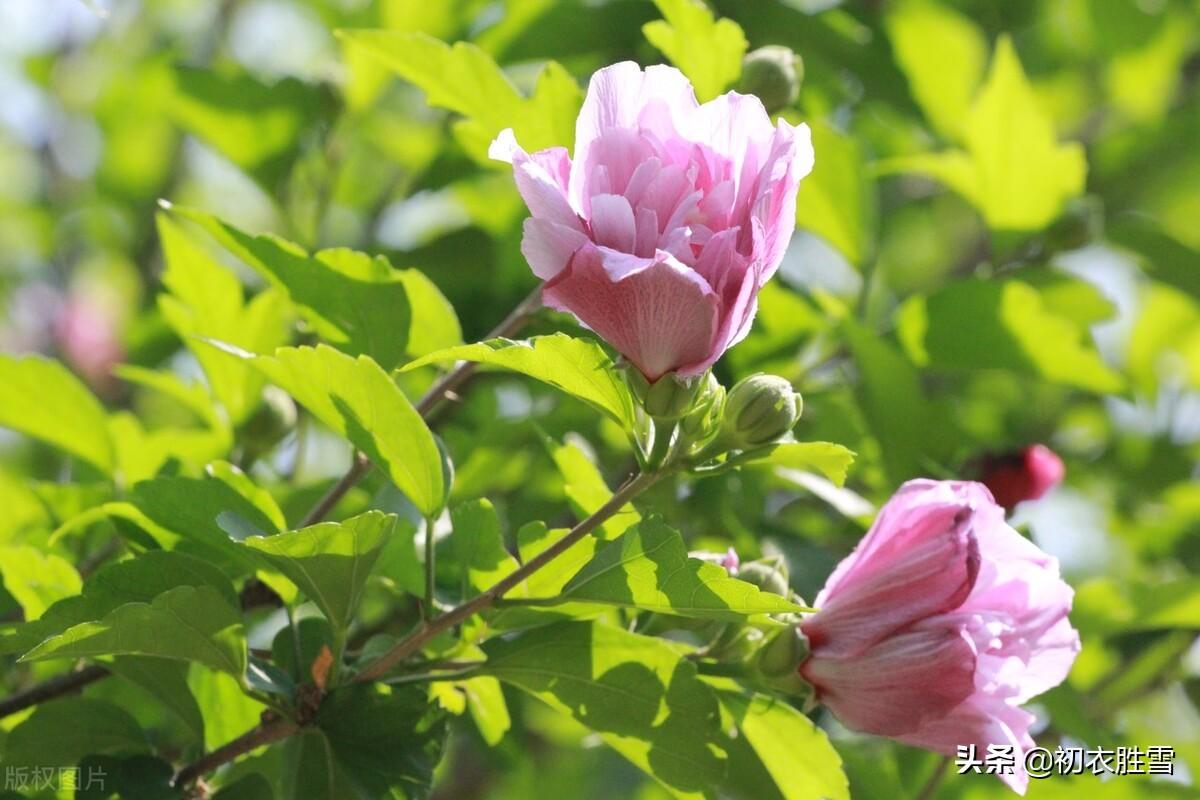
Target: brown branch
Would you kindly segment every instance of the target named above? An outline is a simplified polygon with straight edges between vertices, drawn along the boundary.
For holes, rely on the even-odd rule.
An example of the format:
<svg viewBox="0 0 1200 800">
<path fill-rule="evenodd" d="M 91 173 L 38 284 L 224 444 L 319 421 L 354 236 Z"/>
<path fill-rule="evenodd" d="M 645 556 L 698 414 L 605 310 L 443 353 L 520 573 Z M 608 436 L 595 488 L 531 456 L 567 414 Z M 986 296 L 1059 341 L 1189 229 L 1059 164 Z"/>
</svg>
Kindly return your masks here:
<svg viewBox="0 0 1200 800">
<path fill-rule="evenodd" d="M 662 473 L 641 473 L 627 482 L 598 510 L 580 522 L 561 539 L 481 594 L 433 619 L 418 626 L 416 630 L 355 676 L 355 683 L 379 679 L 406 658 L 415 653 L 440 633 L 489 607 L 535 572 L 556 558 L 612 516 L 631 500 L 660 478 Z"/>
<path fill-rule="evenodd" d="M 40 703 L 77 692 L 88 685 L 106 677 L 110 674 L 108 669 L 99 665 L 92 665 L 52 678 L 23 691 L 15 693 L 0 701 L 0 718 L 8 716 Z"/>
<path fill-rule="evenodd" d="M 250 731 L 203 756 L 179 770 L 172 780 L 172 787 L 185 787 L 200 777 L 258 748 L 289 737 L 300 731 L 300 727 L 294 722 L 281 717 L 271 717 Z"/>
</svg>

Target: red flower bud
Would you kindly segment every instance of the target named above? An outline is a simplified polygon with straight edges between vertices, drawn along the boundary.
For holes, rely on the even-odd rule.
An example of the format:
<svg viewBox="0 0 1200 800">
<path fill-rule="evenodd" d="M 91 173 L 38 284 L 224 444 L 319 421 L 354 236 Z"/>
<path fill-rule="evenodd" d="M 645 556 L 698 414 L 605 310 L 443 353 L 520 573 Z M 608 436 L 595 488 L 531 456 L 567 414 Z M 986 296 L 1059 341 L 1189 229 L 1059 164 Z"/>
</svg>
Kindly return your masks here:
<svg viewBox="0 0 1200 800">
<path fill-rule="evenodd" d="M 981 480 L 991 492 L 997 503 L 1009 510 L 1022 501 L 1038 499 L 1061 481 L 1064 475 L 1064 465 L 1059 456 L 1043 444 L 1035 444 L 1027 447 L 1020 451 L 991 459 L 985 463 Z"/>
</svg>

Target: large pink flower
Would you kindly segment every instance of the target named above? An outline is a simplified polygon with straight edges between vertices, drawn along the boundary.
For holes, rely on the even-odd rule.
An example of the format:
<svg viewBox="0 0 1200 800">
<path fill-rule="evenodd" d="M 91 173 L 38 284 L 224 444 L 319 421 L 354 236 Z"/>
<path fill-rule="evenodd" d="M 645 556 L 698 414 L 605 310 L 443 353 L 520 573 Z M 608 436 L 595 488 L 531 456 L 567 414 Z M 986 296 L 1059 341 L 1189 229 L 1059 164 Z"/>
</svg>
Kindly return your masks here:
<svg viewBox="0 0 1200 800">
<path fill-rule="evenodd" d="M 848 727 L 954 756 L 959 745 L 975 745 L 981 758 L 990 744 L 1013 746 L 1016 763 L 1015 772 L 1000 777 L 1022 794 L 1029 779 L 1023 768 L 1023 752 L 1034 745 L 1028 731 L 1034 717 L 1018 706 L 1064 680 L 1079 649 L 1079 640 L 1067 617 L 1074 593 L 1059 577 L 1057 562 L 1004 523 L 1004 513 L 981 483 L 920 481 L 907 482 L 885 506 L 859 547 L 838 566 L 815 602 L 820 610 L 801 624 L 812 653 L 799 669 L 825 705 Z"/>
<path fill-rule="evenodd" d="M 756 309 L 756 294 L 778 266 L 793 231 L 797 186 L 814 164 L 808 126 L 772 125 L 759 99 L 731 92 L 700 106 L 687 79 L 677 69 L 654 65 L 643 72 L 634 62 L 622 62 L 595 72 L 577 123 L 574 159 L 561 146 L 528 154 L 517 143 L 511 130 L 504 130 L 491 146 L 491 157 L 512 163 L 517 186 L 533 216 L 525 221 L 522 250 L 536 275 L 546 281 L 542 294 L 547 306 L 571 312 L 653 380 L 672 370 L 685 377 L 701 374 L 747 333 Z"/>
</svg>

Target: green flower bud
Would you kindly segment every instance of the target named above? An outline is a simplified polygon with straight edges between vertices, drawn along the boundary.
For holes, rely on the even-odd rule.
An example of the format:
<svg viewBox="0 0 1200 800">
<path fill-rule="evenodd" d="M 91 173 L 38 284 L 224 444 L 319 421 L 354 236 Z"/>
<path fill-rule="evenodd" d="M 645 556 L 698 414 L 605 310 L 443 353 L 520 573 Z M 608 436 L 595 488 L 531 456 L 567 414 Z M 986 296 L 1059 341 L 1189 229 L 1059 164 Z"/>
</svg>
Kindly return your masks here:
<svg viewBox="0 0 1200 800">
<path fill-rule="evenodd" d="M 796 673 L 800 665 L 809 656 L 809 646 L 806 638 L 797 626 L 790 625 L 780 629 L 775 635 L 771 636 L 757 652 L 755 658 L 755 666 L 759 674 L 768 679 L 784 677 Z"/>
<path fill-rule="evenodd" d="M 723 423 L 723 430 L 729 443 L 735 448 L 748 449 L 768 444 L 778 440 L 790 432 L 800 418 L 803 406 L 801 395 L 794 391 L 790 383 L 779 376 L 757 374 L 745 378 L 733 387 L 726 402 Z"/>
<path fill-rule="evenodd" d="M 702 444 L 710 440 L 719 429 L 725 400 L 725 389 L 710 372 L 705 385 L 698 393 L 695 402 L 681 422 L 680 427 L 681 435 L 692 444 Z"/>
<path fill-rule="evenodd" d="M 647 413 L 653 418 L 663 420 L 676 420 L 683 416 L 691 407 L 697 396 L 697 391 L 703 384 L 698 380 L 689 380 L 677 378 L 675 373 L 668 373 L 654 383 L 649 385 L 644 394 L 643 401 Z"/>
<path fill-rule="evenodd" d="M 787 47 L 775 45 L 768 45 L 757 49 L 747 54 L 743 60 L 741 77 L 736 88 L 742 94 L 753 94 L 759 97 L 767 111 L 772 113 L 790 105 L 797 99 L 804 72 L 803 63 L 800 56 Z"/>
<path fill-rule="evenodd" d="M 787 565 L 783 558 L 775 556 L 761 559 L 741 564 L 738 568 L 737 577 L 756 586 L 761 590 L 785 597 L 791 596 Z"/>
</svg>

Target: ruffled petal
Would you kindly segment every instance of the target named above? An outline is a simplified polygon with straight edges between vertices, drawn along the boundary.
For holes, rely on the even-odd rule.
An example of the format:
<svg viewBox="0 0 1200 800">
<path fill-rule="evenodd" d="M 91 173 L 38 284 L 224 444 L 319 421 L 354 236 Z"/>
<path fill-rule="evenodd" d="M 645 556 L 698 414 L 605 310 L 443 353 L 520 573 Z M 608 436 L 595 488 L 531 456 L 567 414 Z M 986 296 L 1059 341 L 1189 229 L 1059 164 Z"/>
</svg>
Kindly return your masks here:
<svg viewBox="0 0 1200 800">
<path fill-rule="evenodd" d="M 521 251 L 536 276 L 543 280 L 550 280 L 565 269 L 571 258 L 577 250 L 589 241 L 587 236 L 580 230 L 536 217 L 528 217 L 523 224 L 523 236 L 521 244 Z"/>
<path fill-rule="evenodd" d="M 658 251 L 653 259 L 644 259 L 588 245 L 578 251 L 568 268 L 546 284 L 542 293 L 545 303 L 552 308 L 572 313 L 585 325 L 610 343 L 652 381 L 670 371 L 684 368 L 709 358 L 718 322 L 718 297 L 701 277 L 664 251 Z"/>
</svg>

